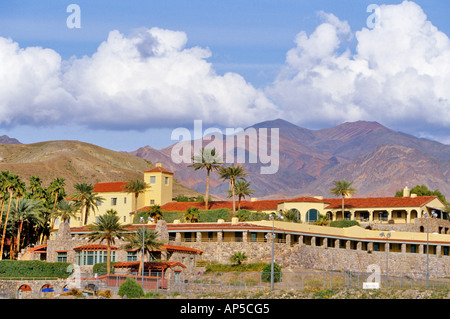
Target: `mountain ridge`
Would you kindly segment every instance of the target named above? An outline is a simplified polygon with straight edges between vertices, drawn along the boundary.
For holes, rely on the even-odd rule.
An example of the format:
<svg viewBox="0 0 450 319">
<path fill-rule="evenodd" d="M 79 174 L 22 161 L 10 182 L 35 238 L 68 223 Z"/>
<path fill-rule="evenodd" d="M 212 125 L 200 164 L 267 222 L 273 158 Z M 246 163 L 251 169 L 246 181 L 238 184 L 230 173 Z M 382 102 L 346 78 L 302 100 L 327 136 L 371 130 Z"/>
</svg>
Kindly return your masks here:
<svg viewBox="0 0 450 319">
<path fill-rule="evenodd" d="M 443 194 L 450 194 L 450 146 L 431 140 L 417 137 L 390 129 L 377 122 L 364 121 L 346 122 L 333 127 L 316 130 L 306 129 L 282 119 L 259 122 L 246 128 L 279 128 L 280 166 L 277 174 L 266 176 L 259 174 L 260 163 L 254 164 L 243 164 L 248 170 L 250 174 L 249 180 L 255 192 L 255 197 L 262 198 L 293 197 L 303 195 L 314 195 L 328 196 L 331 185 L 334 180 L 345 178 L 354 181 L 354 186 L 358 191 L 356 196 L 393 196 L 395 191 L 407 186 L 412 187 L 418 184 L 426 184 L 431 189 L 440 189 Z M 205 191 L 205 172 L 195 171 L 186 164 L 167 164 L 183 184 L 198 191 Z M 148 159 L 154 158 L 170 160 L 170 151 L 175 144 L 160 150 L 148 147 L 141 148 L 129 153 Z M 228 187 L 227 183 L 221 183 L 213 173 L 211 180 L 211 193 L 219 197 L 225 197 Z M 384 170 L 375 168 L 384 163 Z M 251 151 L 246 145 L 247 154 Z"/>
</svg>

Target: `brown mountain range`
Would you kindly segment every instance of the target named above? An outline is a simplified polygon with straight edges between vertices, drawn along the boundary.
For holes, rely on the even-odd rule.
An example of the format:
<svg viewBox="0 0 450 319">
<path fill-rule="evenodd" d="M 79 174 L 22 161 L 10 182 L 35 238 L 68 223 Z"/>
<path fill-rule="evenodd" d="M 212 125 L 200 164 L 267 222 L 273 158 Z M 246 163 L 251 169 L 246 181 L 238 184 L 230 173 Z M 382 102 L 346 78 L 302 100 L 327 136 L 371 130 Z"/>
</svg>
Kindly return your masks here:
<svg viewBox="0 0 450 319">
<path fill-rule="evenodd" d="M 259 169 L 262 164 L 243 164 L 248 170 L 250 174 L 248 178 L 255 192 L 254 197 L 269 198 L 292 197 L 302 195 L 314 195 L 331 196 L 329 191 L 334 180 L 343 179 L 354 181 L 354 186 L 357 190 L 356 196 L 393 196 L 395 191 L 407 186 L 411 188 L 418 184 L 425 184 L 430 190 L 438 189 L 445 195 L 450 195 L 450 146 L 429 140 L 394 131 L 376 122 L 361 121 L 343 124 L 330 128 L 318 130 L 311 130 L 300 127 L 283 120 L 279 119 L 255 124 L 252 128 L 279 128 L 279 171 L 272 175 L 261 175 Z M 160 150 L 147 146 L 130 153 L 136 156 L 155 162 L 164 162 L 166 167 L 175 172 L 175 177 L 184 185 L 200 192 L 205 191 L 205 171 L 195 171 L 186 164 L 174 164 L 171 159 L 171 151 L 175 144 Z M 215 173 L 211 180 L 211 193 L 219 197 L 225 197 L 229 185 L 219 181 Z M 247 156 L 249 151 L 248 145 L 246 145 Z"/>
</svg>

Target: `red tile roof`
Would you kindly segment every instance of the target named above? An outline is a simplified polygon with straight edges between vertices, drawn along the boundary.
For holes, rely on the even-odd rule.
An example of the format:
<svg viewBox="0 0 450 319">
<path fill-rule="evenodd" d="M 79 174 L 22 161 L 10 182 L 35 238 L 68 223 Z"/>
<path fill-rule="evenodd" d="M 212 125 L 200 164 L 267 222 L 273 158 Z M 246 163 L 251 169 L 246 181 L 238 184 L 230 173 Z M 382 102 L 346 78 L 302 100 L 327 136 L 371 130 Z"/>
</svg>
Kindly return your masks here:
<svg viewBox="0 0 450 319">
<path fill-rule="evenodd" d="M 201 255 L 203 252 L 203 251 L 196 249 L 187 247 L 171 245 L 165 245 L 161 247 L 161 250 L 166 250 L 170 252 L 184 252 L 197 254 Z"/>
<path fill-rule="evenodd" d="M 154 167 L 154 168 L 147 170 L 143 171 L 146 172 L 160 172 L 168 174 L 172 174 L 173 175 L 174 173 L 162 167 Z"/>
<path fill-rule="evenodd" d="M 103 251 L 107 250 L 107 246 L 106 245 L 98 244 L 89 244 L 80 246 L 74 248 L 75 251 Z M 111 250 L 118 250 L 118 248 L 116 247 L 110 246 Z"/>
<path fill-rule="evenodd" d="M 35 253 L 46 253 L 47 251 L 46 252 L 47 248 L 47 245 L 45 244 L 43 245 L 37 246 L 29 249 L 28 252 Z"/>
<path fill-rule="evenodd" d="M 159 261 L 155 262 L 144 262 L 144 269 L 151 269 L 164 270 L 168 268 L 172 268 L 176 266 L 181 266 L 182 268 L 186 268 L 186 266 L 179 262 L 171 261 Z M 115 268 L 130 268 L 135 269 L 139 268 L 139 267 L 141 263 L 140 261 L 133 261 L 131 262 L 122 262 L 116 263 L 112 266 Z"/>
<path fill-rule="evenodd" d="M 98 193 L 111 192 L 121 192 L 125 191 L 124 186 L 129 182 L 125 181 L 121 181 L 123 182 L 110 182 L 98 183 L 94 184 L 94 192 Z"/>
<path fill-rule="evenodd" d="M 276 210 L 278 204 L 281 200 L 259 200 L 257 201 L 241 201 L 240 208 L 244 210 L 262 211 L 267 210 Z M 170 202 L 161 206 L 161 211 L 186 211 L 190 207 L 196 207 L 203 210 L 205 206 L 204 202 Z M 233 201 L 210 201 L 208 203 L 209 209 L 220 209 L 225 208 L 231 210 L 233 207 Z M 144 207 L 138 210 L 145 210 L 150 209 L 150 206 Z M 236 200 L 236 210 L 238 207 L 238 203 Z"/>
<path fill-rule="evenodd" d="M 420 207 L 425 205 L 429 202 L 439 197 L 433 196 L 419 196 L 415 197 L 396 197 L 358 198 L 348 198 L 344 199 L 344 204 L 346 208 L 364 208 L 399 207 Z M 340 208 L 342 204 L 342 198 L 332 198 L 330 199 L 323 199 L 323 202 L 330 204 L 325 208 L 329 209 Z"/>
</svg>

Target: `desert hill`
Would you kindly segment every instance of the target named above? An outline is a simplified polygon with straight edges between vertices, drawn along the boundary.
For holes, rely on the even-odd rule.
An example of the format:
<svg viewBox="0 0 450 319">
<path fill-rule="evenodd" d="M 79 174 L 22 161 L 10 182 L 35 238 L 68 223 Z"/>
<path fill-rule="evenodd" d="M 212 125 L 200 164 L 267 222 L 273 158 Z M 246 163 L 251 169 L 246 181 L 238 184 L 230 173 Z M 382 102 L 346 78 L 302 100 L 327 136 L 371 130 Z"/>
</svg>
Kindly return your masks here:
<svg viewBox="0 0 450 319">
<path fill-rule="evenodd" d="M 0 144 L 0 171 L 6 170 L 18 175 L 23 181 L 28 182 L 29 177 L 36 175 L 42 179 L 44 188 L 56 177 L 65 177 L 67 192 L 73 192 L 73 183 L 85 181 L 91 183 L 117 181 L 125 181 L 142 177 L 142 171 L 153 167 L 152 162 L 123 152 L 117 152 L 91 144 L 75 141 L 62 141 L 57 140 L 30 144 Z M 174 186 L 174 196 L 181 194 L 195 197 L 198 193 L 187 188 L 175 181 Z"/>
</svg>

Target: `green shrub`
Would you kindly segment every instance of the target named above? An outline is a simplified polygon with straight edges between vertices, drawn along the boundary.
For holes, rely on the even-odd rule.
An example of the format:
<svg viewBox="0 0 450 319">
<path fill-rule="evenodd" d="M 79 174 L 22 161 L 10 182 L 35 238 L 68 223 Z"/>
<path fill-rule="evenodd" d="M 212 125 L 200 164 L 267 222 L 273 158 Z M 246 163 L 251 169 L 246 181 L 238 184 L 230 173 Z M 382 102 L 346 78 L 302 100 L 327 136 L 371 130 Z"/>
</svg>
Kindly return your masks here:
<svg viewBox="0 0 450 319">
<path fill-rule="evenodd" d="M 265 282 L 271 282 L 271 263 L 269 263 L 265 265 L 262 271 L 261 278 L 262 281 Z M 274 282 L 280 282 L 281 280 L 281 266 L 277 265 L 279 264 L 274 263 Z"/>
<path fill-rule="evenodd" d="M 125 294 L 128 298 L 139 298 L 144 296 L 144 292 L 142 286 L 138 284 L 135 280 L 131 278 L 127 278 L 125 282 L 123 282 L 119 288 L 118 293 L 122 298 Z"/>
<path fill-rule="evenodd" d="M 70 276 L 72 272 L 68 272 L 67 269 L 71 263 L 65 262 L 48 262 L 36 260 L 32 261 L 0 260 L 0 277 L 32 277 L 36 278 L 51 277 L 61 278 L 64 279 Z"/>
<path fill-rule="evenodd" d="M 360 225 L 359 222 L 358 222 L 354 220 L 336 220 L 338 221 L 333 221 L 330 223 L 330 227 L 345 228 L 345 227 L 358 226 Z"/>
<path fill-rule="evenodd" d="M 104 263 L 98 263 L 93 266 L 93 273 L 97 273 L 99 275 L 103 275 L 107 273 L 107 264 L 106 262 Z M 111 262 L 110 265 L 110 274 L 114 274 L 114 270 L 113 265 L 117 263 L 118 262 Z"/>
</svg>

